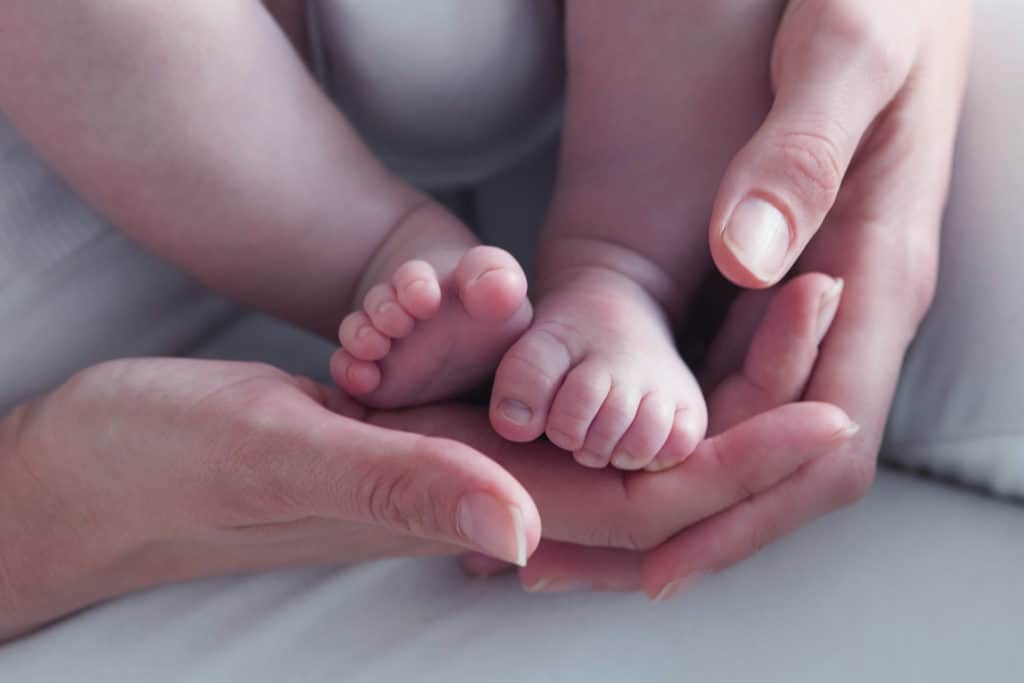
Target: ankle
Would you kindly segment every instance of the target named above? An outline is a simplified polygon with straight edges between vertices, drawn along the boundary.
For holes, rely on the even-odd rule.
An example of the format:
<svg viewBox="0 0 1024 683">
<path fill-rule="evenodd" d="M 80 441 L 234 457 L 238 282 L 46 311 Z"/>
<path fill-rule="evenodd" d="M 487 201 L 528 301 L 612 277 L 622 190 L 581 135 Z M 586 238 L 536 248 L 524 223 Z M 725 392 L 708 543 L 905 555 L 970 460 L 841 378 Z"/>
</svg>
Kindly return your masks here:
<svg viewBox="0 0 1024 683">
<path fill-rule="evenodd" d="M 360 272 L 350 305 L 351 310 L 356 310 L 370 288 L 388 280 L 393 272 L 406 261 L 416 259 L 428 262 L 440 273 L 453 268 L 463 253 L 478 243 L 471 232 L 450 212 L 432 199 L 422 196 L 419 201 L 411 204 L 407 210 L 401 214 L 387 231 L 376 250 Z"/>
<path fill-rule="evenodd" d="M 686 299 L 687 285 L 674 278 L 654 260 L 627 245 L 601 237 L 559 235 L 546 238 L 541 241 L 536 259 L 537 286 L 541 297 L 547 291 L 559 288 L 591 273 L 602 273 L 607 276 L 621 279 L 625 286 L 632 285 L 656 303 L 671 318 L 675 318 L 682 313 L 680 303 Z"/>
</svg>

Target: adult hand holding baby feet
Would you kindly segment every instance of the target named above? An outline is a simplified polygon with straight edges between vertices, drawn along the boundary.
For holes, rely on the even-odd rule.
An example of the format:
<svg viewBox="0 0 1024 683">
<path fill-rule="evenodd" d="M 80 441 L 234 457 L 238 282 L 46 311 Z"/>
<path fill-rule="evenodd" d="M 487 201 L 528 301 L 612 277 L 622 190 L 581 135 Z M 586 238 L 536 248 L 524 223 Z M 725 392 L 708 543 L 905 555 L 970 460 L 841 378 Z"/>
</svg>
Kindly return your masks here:
<svg viewBox="0 0 1024 683">
<path fill-rule="evenodd" d="M 521 266 L 505 250 L 477 244 L 470 232 L 438 205 L 428 203 L 416 210 L 395 229 L 364 270 L 358 295 L 359 309 L 345 317 L 338 330 L 342 348 L 332 357 L 332 375 L 341 388 L 368 406 L 383 408 L 404 407 L 452 397 L 482 382 L 492 371 L 501 356 L 529 324 L 533 312 L 526 296 L 527 282 Z"/>
</svg>

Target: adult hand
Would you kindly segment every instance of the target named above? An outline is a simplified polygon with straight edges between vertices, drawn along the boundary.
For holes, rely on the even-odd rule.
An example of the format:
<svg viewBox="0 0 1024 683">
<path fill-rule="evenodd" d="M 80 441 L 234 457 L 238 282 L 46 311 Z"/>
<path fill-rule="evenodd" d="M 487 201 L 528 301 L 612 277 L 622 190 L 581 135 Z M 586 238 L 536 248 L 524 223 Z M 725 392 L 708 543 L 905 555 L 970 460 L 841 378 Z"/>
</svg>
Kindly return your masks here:
<svg viewBox="0 0 1024 683">
<path fill-rule="evenodd" d="M 863 429 L 858 436 L 776 486 L 688 530 L 650 556 L 644 568 L 644 584 L 650 594 L 665 594 L 689 582 L 685 579 L 729 566 L 788 532 L 829 511 L 860 498 L 872 482 L 884 426 L 906 348 L 931 301 L 936 277 L 939 233 L 968 58 L 971 27 L 970 0 L 937 3 L 924 0 L 896 3 L 883 0 L 790 0 L 777 36 L 771 70 L 776 99 L 763 126 L 734 159 L 720 187 L 710 229 L 711 251 L 722 274 L 743 287 L 763 287 L 777 282 L 795 262 L 798 269 L 828 273 L 845 279 L 844 299 L 803 397 L 841 406 Z"/>
<path fill-rule="evenodd" d="M 166 359 L 116 361 L 83 371 L 53 393 L 18 409 L 0 425 L 0 640 L 98 600 L 143 587 L 214 574 L 241 572 L 285 565 L 353 561 L 385 556 L 445 552 L 468 547 L 521 565 L 540 539 L 540 519 L 532 499 L 516 480 L 493 461 L 461 443 L 377 428 L 363 422 L 361 410 L 332 390 L 259 364 Z"/>
<path fill-rule="evenodd" d="M 54 393 L 18 410 L 0 425 L 0 638 L 8 637 L 105 598 L 141 588 L 196 577 L 310 563 L 348 562 L 385 556 L 459 552 L 469 547 L 517 563 L 538 544 L 540 507 L 549 538 L 578 544 L 633 549 L 655 547 L 687 526 L 780 481 L 848 435 L 851 422 L 839 409 L 821 404 L 793 405 L 757 416 L 707 442 L 684 466 L 662 474 L 586 470 L 549 444 L 509 444 L 495 437 L 482 410 L 448 405 L 391 413 L 366 413 L 338 393 L 260 364 L 155 359 L 112 362 L 83 372 Z M 528 496 L 509 470 L 530 489 Z"/>
</svg>

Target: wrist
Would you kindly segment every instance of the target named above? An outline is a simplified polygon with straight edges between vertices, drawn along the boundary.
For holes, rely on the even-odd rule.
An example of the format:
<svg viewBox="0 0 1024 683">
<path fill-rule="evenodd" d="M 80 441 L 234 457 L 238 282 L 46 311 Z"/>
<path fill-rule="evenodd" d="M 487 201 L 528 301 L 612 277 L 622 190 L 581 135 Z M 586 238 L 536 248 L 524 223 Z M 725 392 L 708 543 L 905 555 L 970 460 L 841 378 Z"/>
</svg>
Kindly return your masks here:
<svg viewBox="0 0 1024 683">
<path fill-rule="evenodd" d="M 0 422 L 0 642 L 27 633 L 59 617 L 115 594 L 106 583 L 107 570 L 125 555 L 122 541 L 113 529 L 96 529 L 103 519 L 86 495 L 75 497 L 69 495 L 77 490 L 76 469 L 59 466 L 74 460 L 77 453 L 54 452 L 52 448 L 65 440 L 59 437 L 61 425 L 53 425 L 47 418 L 53 395 L 20 405 Z"/>
<path fill-rule="evenodd" d="M 37 539 L 46 538 L 46 529 L 37 526 L 38 515 L 27 515 L 30 499 L 36 498 L 38 482 L 26 481 L 33 469 L 25 454 L 24 433 L 32 412 L 31 404 L 21 404 L 0 421 L 0 580 L 0 642 L 34 628 L 40 622 L 35 616 L 36 610 L 32 596 L 44 594 L 42 566 L 31 570 L 38 556 L 39 544 Z"/>
</svg>

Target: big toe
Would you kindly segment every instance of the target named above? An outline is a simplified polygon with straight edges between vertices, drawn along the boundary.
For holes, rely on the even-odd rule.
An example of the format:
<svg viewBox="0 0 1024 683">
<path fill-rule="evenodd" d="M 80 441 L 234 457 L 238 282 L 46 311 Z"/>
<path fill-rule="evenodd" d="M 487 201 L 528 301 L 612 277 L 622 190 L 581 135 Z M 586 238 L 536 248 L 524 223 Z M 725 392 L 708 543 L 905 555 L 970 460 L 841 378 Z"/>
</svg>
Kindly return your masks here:
<svg viewBox="0 0 1024 683">
<path fill-rule="evenodd" d="M 492 425 L 498 434 L 511 441 L 522 442 L 531 441 L 543 434 L 553 398 L 573 362 L 569 349 L 553 335 L 533 327 L 525 333 L 507 352 L 498 366 L 491 400 L 490 415 Z"/>
<path fill-rule="evenodd" d="M 520 265 L 511 254 L 499 248 L 488 246 L 479 246 L 471 249 L 462 257 L 454 273 L 455 280 L 461 301 L 472 319 L 488 321 L 503 321 L 510 317 L 524 305 L 527 291 L 527 279 Z"/>
</svg>

